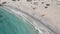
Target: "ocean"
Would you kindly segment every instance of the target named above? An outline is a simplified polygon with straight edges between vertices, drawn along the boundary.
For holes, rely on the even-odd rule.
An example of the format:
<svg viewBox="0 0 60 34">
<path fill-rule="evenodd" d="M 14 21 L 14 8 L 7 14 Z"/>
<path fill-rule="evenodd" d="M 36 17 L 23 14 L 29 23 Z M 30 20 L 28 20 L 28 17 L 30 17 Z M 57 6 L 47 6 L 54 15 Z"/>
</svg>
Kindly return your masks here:
<svg viewBox="0 0 60 34">
<path fill-rule="evenodd" d="M 22 17 L 21 15 L 20 19 L 16 16 L 14 14 L 10 13 L 6 10 L 2 8 L 0 8 L 0 34 L 38 34 L 38 30 L 35 29 L 33 25 L 29 23 L 30 22 L 22 18 Z"/>
</svg>

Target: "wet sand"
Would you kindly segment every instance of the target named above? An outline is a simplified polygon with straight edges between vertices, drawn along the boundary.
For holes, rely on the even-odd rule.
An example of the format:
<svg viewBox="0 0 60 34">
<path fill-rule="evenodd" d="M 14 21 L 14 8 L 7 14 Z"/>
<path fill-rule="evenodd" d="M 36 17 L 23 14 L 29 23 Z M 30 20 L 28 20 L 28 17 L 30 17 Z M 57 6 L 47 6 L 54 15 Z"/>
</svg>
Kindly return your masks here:
<svg viewBox="0 0 60 34">
<path fill-rule="evenodd" d="M 30 6 L 25 0 L 22 0 L 18 2 L 18 1 L 15 2 L 11 1 L 13 2 L 6 0 L 6 1 L 10 2 L 5 5 L 11 5 L 9 6 L 13 5 L 12 6 L 20 9 L 34 16 L 35 16 L 35 17 L 40 19 L 40 17 L 44 17 L 42 18 L 44 19 L 49 22 L 47 23 L 50 24 L 54 25 L 51 27 L 54 27 L 55 26 L 59 31 L 60 27 L 60 8 L 56 6 L 54 5 L 56 4 L 51 4 L 51 6 L 47 9 L 41 8 L 44 6 L 40 7 L 36 7 L 38 8 L 35 10 L 31 9 L 33 8 L 31 7 Z M 48 25 L 50 26 L 52 25 Z M 3 1 L 4 0 L 2 0 L 2 1 Z M 43 15 L 45 16 L 42 16 Z"/>
</svg>

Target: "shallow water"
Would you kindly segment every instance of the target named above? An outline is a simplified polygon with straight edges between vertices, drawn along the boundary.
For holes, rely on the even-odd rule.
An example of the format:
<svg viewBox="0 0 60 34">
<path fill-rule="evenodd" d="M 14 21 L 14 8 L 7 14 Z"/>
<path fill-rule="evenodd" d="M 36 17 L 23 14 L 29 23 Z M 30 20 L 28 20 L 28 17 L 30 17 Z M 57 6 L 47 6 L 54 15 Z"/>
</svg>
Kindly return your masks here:
<svg viewBox="0 0 60 34">
<path fill-rule="evenodd" d="M 0 34 L 38 34 L 38 30 L 35 30 L 35 29 L 28 21 L 23 19 L 20 17 L 20 19 L 15 16 L 15 15 L 8 12 L 6 12 L 8 11 L 3 9 L 3 8 L 0 8 Z"/>
</svg>

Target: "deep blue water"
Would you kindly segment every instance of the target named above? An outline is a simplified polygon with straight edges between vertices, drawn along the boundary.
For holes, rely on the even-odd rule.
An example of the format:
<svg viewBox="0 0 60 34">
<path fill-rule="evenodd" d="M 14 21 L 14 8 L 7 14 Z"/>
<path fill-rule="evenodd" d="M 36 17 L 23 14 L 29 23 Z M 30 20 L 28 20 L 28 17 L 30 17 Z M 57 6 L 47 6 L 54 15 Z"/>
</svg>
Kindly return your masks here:
<svg viewBox="0 0 60 34">
<path fill-rule="evenodd" d="M 35 29 L 27 20 L 23 21 L 25 20 L 20 17 L 20 19 L 15 16 L 15 15 L 8 12 L 6 12 L 8 11 L 3 9 L 3 8 L 0 8 L 0 34 L 38 34 L 38 30 L 35 30 Z"/>
</svg>

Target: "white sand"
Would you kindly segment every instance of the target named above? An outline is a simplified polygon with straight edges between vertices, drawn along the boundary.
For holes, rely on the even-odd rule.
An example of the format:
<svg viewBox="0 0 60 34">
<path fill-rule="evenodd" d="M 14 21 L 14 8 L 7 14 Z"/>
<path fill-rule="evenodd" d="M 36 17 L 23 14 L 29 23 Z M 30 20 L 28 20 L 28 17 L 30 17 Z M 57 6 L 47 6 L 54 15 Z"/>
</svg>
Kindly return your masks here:
<svg viewBox="0 0 60 34">
<path fill-rule="evenodd" d="M 35 7 L 34 5 L 33 6 L 27 3 L 26 0 L 20 0 L 20 1 L 12 1 L 12 0 L 9 0 L 9 1 L 8 0 L 2 0 L 3 3 L 5 1 L 8 3 L 6 5 L 12 6 L 20 9 L 22 10 L 25 11 L 30 14 L 38 18 L 43 17 L 46 21 L 50 22 L 48 24 L 52 24 L 57 27 L 58 30 L 59 29 L 60 30 L 60 8 L 59 7 L 55 6 L 55 4 L 50 3 L 51 4 L 51 6 L 50 5 L 48 9 L 46 9 L 44 8 L 44 5 L 36 6 L 38 8 L 35 10 L 32 9 L 32 7 Z M 44 14 L 45 16 L 40 16 Z M 32 7 L 31 6 L 32 6 Z M 51 25 L 50 26 L 51 26 Z"/>
</svg>

